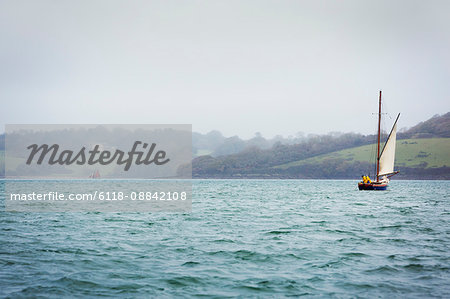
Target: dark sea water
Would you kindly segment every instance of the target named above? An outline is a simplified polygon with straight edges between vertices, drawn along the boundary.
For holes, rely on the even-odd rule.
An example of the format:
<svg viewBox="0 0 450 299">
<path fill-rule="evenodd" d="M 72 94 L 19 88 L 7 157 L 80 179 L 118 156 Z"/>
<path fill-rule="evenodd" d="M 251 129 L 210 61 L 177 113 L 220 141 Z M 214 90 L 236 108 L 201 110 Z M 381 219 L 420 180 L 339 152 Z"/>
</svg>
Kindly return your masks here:
<svg viewBox="0 0 450 299">
<path fill-rule="evenodd" d="M 425 298 L 450 296 L 450 181 L 392 181 L 389 191 L 357 191 L 356 181 L 264 180 L 198 180 L 193 182 L 193 200 L 192 213 L 106 213 L 102 212 L 66 213 L 22 213 L 0 212 L 0 297 L 156 297 L 232 296 L 253 297 L 277 297 L 306 295 L 312 297 Z M 4 183 L 0 182 L 2 204 L 4 200 Z"/>
</svg>

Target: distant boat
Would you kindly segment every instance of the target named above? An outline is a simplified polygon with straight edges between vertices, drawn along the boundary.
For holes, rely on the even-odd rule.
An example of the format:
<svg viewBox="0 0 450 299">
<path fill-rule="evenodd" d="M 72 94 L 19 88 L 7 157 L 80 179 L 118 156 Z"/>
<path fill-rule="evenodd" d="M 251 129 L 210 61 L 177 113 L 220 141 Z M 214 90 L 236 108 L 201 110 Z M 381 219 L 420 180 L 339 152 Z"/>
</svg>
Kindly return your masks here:
<svg viewBox="0 0 450 299">
<path fill-rule="evenodd" d="M 95 171 L 88 177 L 92 179 L 96 179 L 100 178 L 100 174 L 98 170 Z"/>
<path fill-rule="evenodd" d="M 376 170 L 376 176 L 373 181 L 367 177 L 363 176 L 363 181 L 359 182 L 358 185 L 359 190 L 386 190 L 389 183 L 389 178 L 394 175 L 400 171 L 394 171 L 395 154 L 396 146 L 396 140 L 397 122 L 401 113 L 399 113 L 388 136 L 383 148 L 380 151 L 381 109 L 381 97 L 382 93 L 380 90 L 379 95 L 379 102 L 378 125 L 377 143 Z"/>
</svg>

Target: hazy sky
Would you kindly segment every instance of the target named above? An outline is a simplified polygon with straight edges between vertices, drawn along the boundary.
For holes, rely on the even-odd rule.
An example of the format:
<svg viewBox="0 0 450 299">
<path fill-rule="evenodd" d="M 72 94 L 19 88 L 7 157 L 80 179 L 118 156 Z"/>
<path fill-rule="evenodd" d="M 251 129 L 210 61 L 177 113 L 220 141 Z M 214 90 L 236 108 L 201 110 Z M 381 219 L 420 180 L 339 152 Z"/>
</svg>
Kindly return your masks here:
<svg viewBox="0 0 450 299">
<path fill-rule="evenodd" d="M 382 89 L 388 112 L 392 115 L 402 112 L 399 127 L 409 127 L 436 114 L 450 112 L 450 1 L 187 1 L 0 1 L 0 126 L 9 123 L 192 123 L 194 131 L 207 132 L 216 128 L 227 136 L 236 135 L 247 138 L 260 131 L 266 138 L 278 134 L 286 136 L 301 131 L 308 133 L 326 133 L 332 131 L 371 133 L 375 132 L 378 90 Z"/>
</svg>

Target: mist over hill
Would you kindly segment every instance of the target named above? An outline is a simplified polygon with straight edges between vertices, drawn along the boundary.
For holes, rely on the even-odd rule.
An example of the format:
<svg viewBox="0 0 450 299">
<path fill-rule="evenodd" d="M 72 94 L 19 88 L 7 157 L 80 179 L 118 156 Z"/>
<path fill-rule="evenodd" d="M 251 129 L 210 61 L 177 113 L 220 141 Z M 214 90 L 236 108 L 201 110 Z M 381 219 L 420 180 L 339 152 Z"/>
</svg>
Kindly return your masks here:
<svg viewBox="0 0 450 299">
<path fill-rule="evenodd" d="M 286 138 L 280 135 L 278 135 L 273 138 L 267 139 L 263 137 L 261 133 L 257 132 L 254 137 L 246 140 L 242 139 L 236 135 L 231 137 L 224 137 L 220 131 L 215 130 L 205 134 L 193 132 L 192 138 L 193 150 L 193 155 L 195 156 L 210 155 L 214 157 L 238 153 L 248 148 L 255 147 L 261 149 L 268 149 L 277 144 L 296 144 L 300 143 L 309 137 L 315 136 L 317 135 L 310 135 L 306 136 L 303 132 L 299 132 L 294 136 L 290 136 Z"/>
<path fill-rule="evenodd" d="M 223 136 L 220 131 L 214 130 L 206 134 L 203 134 L 194 132 L 192 136 L 193 154 L 195 156 L 209 155 L 213 157 L 235 154 L 251 148 L 269 149 L 278 144 L 289 145 L 301 144 L 307 142 L 312 142 L 321 138 L 325 138 L 328 140 L 337 140 L 342 137 L 347 140 L 352 139 L 352 144 L 359 145 L 367 144 L 376 140 L 376 135 L 364 135 L 357 133 L 346 133 L 334 132 L 324 135 L 310 134 L 306 135 L 304 132 L 299 132 L 294 136 L 285 137 L 278 135 L 273 138 L 267 139 L 262 136 L 259 132 L 252 138 L 246 140 L 242 139 L 237 136 L 227 137 Z M 435 115 L 430 119 L 420 123 L 411 128 L 403 130 L 397 134 L 398 139 L 419 138 L 446 138 L 450 137 L 450 112 L 442 115 Z"/>
<path fill-rule="evenodd" d="M 353 133 L 332 133 L 325 135 L 312 135 L 287 138 L 264 139 L 260 134 L 249 140 L 242 140 L 235 136 L 230 139 L 224 138 L 217 130 L 211 136 L 198 134 L 195 142 L 202 140 L 203 143 L 193 143 L 194 149 L 198 146 L 206 146 L 204 140 L 213 140 L 212 136 L 219 144 L 210 143 L 209 154 L 198 156 L 193 161 L 193 177 L 204 178 L 355 178 L 355 175 L 369 173 L 373 168 L 374 149 L 367 155 L 367 159 L 356 159 L 351 156 L 331 156 L 318 161 L 307 160 L 316 157 L 347 149 L 370 145 L 375 143 L 376 135 L 365 135 Z M 404 140 L 403 145 L 409 145 L 407 152 L 416 153 L 400 166 L 402 173 L 401 179 L 450 179 L 450 163 L 445 162 L 450 155 L 450 149 L 446 146 L 447 139 L 450 135 L 450 112 L 441 116 L 436 116 L 398 134 L 398 140 Z M 419 144 L 413 140 L 426 138 L 443 139 L 443 142 L 429 146 L 431 141 Z M 423 159 L 431 155 L 443 163 L 431 166 Z M 432 152 L 439 149 L 439 156 Z M 227 151 L 236 153 L 226 154 L 220 154 Z M 198 152 L 208 153 L 204 148 Z M 427 151 L 423 151 L 420 147 L 427 147 Z M 291 163 L 289 167 L 282 166 Z"/>
</svg>

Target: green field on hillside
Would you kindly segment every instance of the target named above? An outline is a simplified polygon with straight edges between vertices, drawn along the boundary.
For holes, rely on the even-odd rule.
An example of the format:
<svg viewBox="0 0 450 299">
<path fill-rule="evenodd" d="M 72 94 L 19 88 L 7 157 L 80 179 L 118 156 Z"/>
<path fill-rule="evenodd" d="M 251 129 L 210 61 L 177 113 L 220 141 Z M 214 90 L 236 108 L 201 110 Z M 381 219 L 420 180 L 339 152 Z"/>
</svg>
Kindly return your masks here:
<svg viewBox="0 0 450 299">
<path fill-rule="evenodd" d="M 396 162 L 396 167 L 425 168 L 434 168 L 446 166 L 450 167 L 450 138 L 432 138 L 428 139 L 406 139 L 397 141 Z M 287 169 L 294 166 L 311 165 L 315 164 L 320 165 L 328 160 L 344 160 L 348 162 L 367 162 L 374 163 L 375 151 L 375 145 L 367 145 L 334 152 L 302 160 L 292 162 L 276 166 L 273 168 Z M 0 167 L 4 169 L 5 165 L 4 156 L 4 152 L 0 150 Z M 110 168 L 106 173 L 102 173 L 102 176 L 107 174 L 114 169 Z M 13 160 L 13 164 L 21 162 Z"/>
<path fill-rule="evenodd" d="M 450 166 L 450 138 L 431 138 L 429 139 L 413 139 L 397 140 L 396 159 L 396 166 L 411 167 L 417 167 L 432 168 L 446 166 Z M 354 161 L 369 162 L 374 162 L 375 152 L 376 150 L 375 145 L 367 145 L 334 152 L 306 159 L 275 166 L 275 168 L 286 169 L 295 166 L 299 166 L 309 164 L 319 164 L 330 159 L 343 159 L 350 162 Z"/>
</svg>

